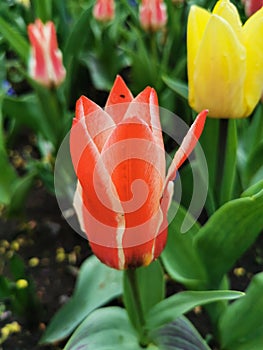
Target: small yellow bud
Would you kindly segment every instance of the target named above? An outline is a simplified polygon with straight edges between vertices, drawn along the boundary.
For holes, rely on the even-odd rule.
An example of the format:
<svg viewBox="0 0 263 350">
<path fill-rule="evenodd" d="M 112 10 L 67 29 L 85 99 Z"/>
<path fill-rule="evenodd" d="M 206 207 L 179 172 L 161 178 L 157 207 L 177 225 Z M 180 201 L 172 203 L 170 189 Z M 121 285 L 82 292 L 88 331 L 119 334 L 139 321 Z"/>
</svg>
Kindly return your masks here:
<svg viewBox="0 0 263 350">
<path fill-rule="evenodd" d="M 75 252 L 74 251 L 68 254 L 68 259 L 69 263 L 73 265 L 76 264 L 77 260 L 77 256 Z"/>
<path fill-rule="evenodd" d="M 238 267 L 234 269 L 234 274 L 239 277 L 243 276 L 245 273 L 246 272 L 244 268 L 242 267 Z"/>
<path fill-rule="evenodd" d="M 39 258 L 35 257 L 31 257 L 33 258 L 29 259 L 28 264 L 30 267 L 35 267 L 39 265 Z"/>
<path fill-rule="evenodd" d="M 19 243 L 16 241 L 12 241 L 11 244 L 11 249 L 15 251 L 18 251 L 20 247 Z"/>
<path fill-rule="evenodd" d="M 63 252 L 57 252 L 56 257 L 56 261 L 59 262 L 63 262 L 65 260 L 66 256 L 67 255 Z"/>
<path fill-rule="evenodd" d="M 8 248 L 10 244 L 9 243 L 7 240 L 1 240 L 0 245 L 1 247 Z"/>
<path fill-rule="evenodd" d="M 20 279 L 16 281 L 16 285 L 17 289 L 23 289 L 28 287 L 28 281 L 24 279 Z"/>
</svg>

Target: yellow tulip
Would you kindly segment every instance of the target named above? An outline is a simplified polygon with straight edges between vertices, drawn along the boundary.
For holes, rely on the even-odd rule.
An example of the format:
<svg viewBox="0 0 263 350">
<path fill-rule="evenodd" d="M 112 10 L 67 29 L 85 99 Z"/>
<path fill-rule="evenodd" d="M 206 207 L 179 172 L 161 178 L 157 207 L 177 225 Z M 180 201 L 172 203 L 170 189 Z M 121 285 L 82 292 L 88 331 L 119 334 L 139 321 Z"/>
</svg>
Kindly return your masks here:
<svg viewBox="0 0 263 350">
<path fill-rule="evenodd" d="M 188 69 L 189 91 L 189 105 L 198 112 L 206 108 L 209 109 L 209 116 L 216 118 L 242 118 L 250 115 L 259 101 L 263 91 L 263 8 L 250 17 L 244 25 L 242 25 L 237 8 L 228 0 L 219 0 L 211 13 L 197 6 L 192 6 L 189 13 L 187 33 Z"/>
</svg>

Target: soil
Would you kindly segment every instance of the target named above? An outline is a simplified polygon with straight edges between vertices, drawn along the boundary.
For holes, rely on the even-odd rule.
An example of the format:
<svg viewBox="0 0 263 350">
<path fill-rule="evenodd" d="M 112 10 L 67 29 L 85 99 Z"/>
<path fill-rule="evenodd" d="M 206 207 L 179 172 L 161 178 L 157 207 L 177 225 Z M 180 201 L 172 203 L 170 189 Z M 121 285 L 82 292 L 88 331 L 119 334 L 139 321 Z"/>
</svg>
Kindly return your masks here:
<svg viewBox="0 0 263 350">
<path fill-rule="evenodd" d="M 36 186 L 32 191 L 27 204 L 24 220 L 15 219 L 7 221 L 0 220 L 0 240 L 16 241 L 20 242 L 20 247 L 17 253 L 22 258 L 26 265 L 28 274 L 32 277 L 41 306 L 42 311 L 38 320 L 29 326 L 24 318 L 8 313 L 0 321 L 0 327 L 15 320 L 22 326 L 20 333 L 12 334 L 2 345 L 2 349 L 7 350 L 58 350 L 63 348 L 63 343 L 55 344 L 48 346 L 39 346 L 38 342 L 52 316 L 68 299 L 73 291 L 78 268 L 81 264 L 91 253 L 87 241 L 73 231 L 61 215 L 55 198 L 49 194 L 40 186 Z M 261 234 L 257 241 L 245 255 L 237 262 L 235 267 L 230 274 L 231 288 L 237 290 L 244 290 L 255 273 L 262 271 L 263 257 L 263 235 Z M 211 326 L 204 310 L 198 308 L 188 315 L 201 334 L 206 338 L 211 332 Z M 171 295 L 183 287 L 169 280 L 167 286 L 167 295 Z M 38 266 L 32 266 L 32 258 L 38 258 Z"/>
</svg>

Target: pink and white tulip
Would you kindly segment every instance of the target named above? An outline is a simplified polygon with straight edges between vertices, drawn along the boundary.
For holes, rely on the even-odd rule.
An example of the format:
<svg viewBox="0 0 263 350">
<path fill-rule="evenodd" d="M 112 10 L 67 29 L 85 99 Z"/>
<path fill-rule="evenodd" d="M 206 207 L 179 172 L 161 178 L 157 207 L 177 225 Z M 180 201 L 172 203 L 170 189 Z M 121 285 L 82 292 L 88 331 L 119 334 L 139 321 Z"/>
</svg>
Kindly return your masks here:
<svg viewBox="0 0 263 350">
<path fill-rule="evenodd" d="M 50 21 L 43 25 L 42 20 L 38 19 L 33 23 L 28 25 L 28 34 L 31 45 L 31 50 L 29 64 L 29 73 L 32 78 L 41 84 L 48 87 L 58 86 L 65 80 L 66 71 L 63 65 L 62 58 L 62 54 L 58 47 L 56 32 L 54 23 Z"/>
<path fill-rule="evenodd" d="M 113 18 L 114 20 L 115 12 L 115 7 L 114 0 L 97 0 L 94 6 L 93 11 L 93 15 L 96 20 L 103 22 L 107 22 L 112 20 Z"/>
<path fill-rule="evenodd" d="M 142 0 L 142 3 L 140 4 L 139 11 L 139 17 L 142 28 L 146 30 L 152 31 L 156 31 L 162 28 L 166 25 L 167 21 L 167 9 L 165 3 L 161 0 Z"/>
</svg>

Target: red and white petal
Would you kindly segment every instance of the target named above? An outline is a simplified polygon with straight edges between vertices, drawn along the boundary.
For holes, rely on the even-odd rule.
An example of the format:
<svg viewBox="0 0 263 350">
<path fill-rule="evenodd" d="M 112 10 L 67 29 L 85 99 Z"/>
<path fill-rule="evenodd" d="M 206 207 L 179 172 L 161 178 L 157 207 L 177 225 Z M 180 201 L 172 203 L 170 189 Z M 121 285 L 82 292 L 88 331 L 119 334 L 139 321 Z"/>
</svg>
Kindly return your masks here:
<svg viewBox="0 0 263 350">
<path fill-rule="evenodd" d="M 131 92 L 121 77 L 118 75 L 115 80 L 112 88 L 109 95 L 106 103 L 105 110 L 112 118 L 116 124 L 120 123 L 124 116 L 128 107 L 130 102 L 133 100 L 133 96 Z"/>
<path fill-rule="evenodd" d="M 36 20 L 35 24 L 30 24 L 28 27 L 28 34 L 31 44 L 31 52 L 29 64 L 29 74 L 36 80 L 41 82 L 48 87 L 49 83 L 49 78 L 47 68 L 46 55 L 44 50 L 45 50 L 43 43 L 45 43 L 45 39 L 43 36 L 43 25 L 40 20 Z"/>
<path fill-rule="evenodd" d="M 112 133 L 106 143 L 101 153 L 103 161 L 107 170 L 110 175 L 122 204 L 125 215 L 126 228 L 138 225 L 147 220 L 157 211 L 163 188 L 165 175 L 165 155 L 163 149 L 156 144 L 150 128 L 139 119 L 134 117 L 117 126 Z"/>
<path fill-rule="evenodd" d="M 208 114 L 208 110 L 203 110 L 205 111 L 200 112 L 188 132 L 184 139 L 180 147 L 176 153 L 172 162 L 168 170 L 168 173 L 166 177 L 165 187 L 167 186 L 168 182 L 175 179 L 177 171 L 184 162 L 189 156 L 193 150 L 197 143 L 200 137 L 203 130 L 207 114 Z"/>
<path fill-rule="evenodd" d="M 96 218 L 109 225 L 116 226 L 118 218 L 116 213 L 122 213 L 123 211 L 115 187 L 107 170 L 101 158 L 101 156 L 94 142 L 88 132 L 84 133 L 82 122 L 84 119 L 83 117 L 81 121 L 72 127 L 70 137 L 70 150 L 72 159 L 76 174 L 79 180 L 84 192 L 88 197 L 87 207 Z"/>
<path fill-rule="evenodd" d="M 49 73 L 50 79 L 55 83 L 53 84 L 58 85 L 64 80 L 66 73 L 66 71 L 63 65 L 62 57 L 62 53 L 58 48 L 58 46 L 55 26 L 53 22 L 50 21 L 46 23 L 45 28 L 47 32 L 46 44 L 47 46 L 47 54 L 49 58 L 50 62 L 49 67 L 50 71 Z"/>
<path fill-rule="evenodd" d="M 160 121 L 158 99 L 156 92 L 152 87 L 146 87 L 141 93 L 137 95 L 135 99 L 131 102 L 127 111 L 124 117 L 124 120 L 128 119 L 132 117 L 136 117 L 140 119 L 148 125 L 152 131 L 153 135 L 154 135 L 155 141 L 160 147 L 164 147 L 163 142 L 162 131 Z"/>
<path fill-rule="evenodd" d="M 78 122 L 82 127 L 82 131 L 80 127 L 78 131 L 81 135 L 81 133 L 88 133 L 93 140 L 99 151 L 100 152 L 110 134 L 115 126 L 115 123 L 109 115 L 101 108 L 95 103 L 86 97 L 82 95 L 78 100 L 76 104 L 76 115 L 73 121 L 74 128 Z"/>
<path fill-rule="evenodd" d="M 125 259 L 122 247 L 121 239 L 125 226 L 123 215 L 115 220 L 114 221 L 114 226 L 104 223 L 91 213 L 89 200 L 85 194 L 79 182 L 78 181 L 74 198 L 73 205 L 79 221 L 81 229 L 87 236 L 91 247 L 95 255 L 103 262 L 109 266 L 119 269 L 123 269 L 125 265 Z M 115 217 L 118 214 L 114 213 Z"/>
</svg>

